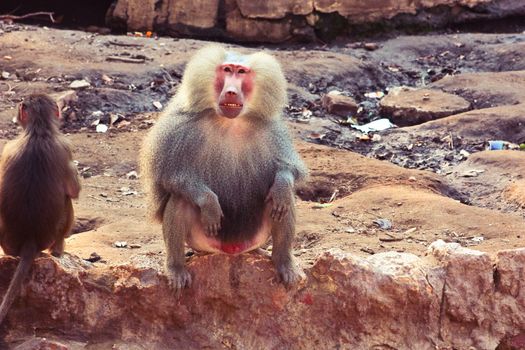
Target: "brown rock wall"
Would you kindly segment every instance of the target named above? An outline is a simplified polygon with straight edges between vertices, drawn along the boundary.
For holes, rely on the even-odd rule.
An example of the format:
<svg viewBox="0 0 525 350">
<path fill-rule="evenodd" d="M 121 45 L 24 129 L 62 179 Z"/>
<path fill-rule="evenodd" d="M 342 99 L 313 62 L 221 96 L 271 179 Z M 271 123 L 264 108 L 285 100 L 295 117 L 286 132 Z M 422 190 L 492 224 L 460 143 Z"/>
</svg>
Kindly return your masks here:
<svg viewBox="0 0 525 350">
<path fill-rule="evenodd" d="M 193 258 L 189 263 L 189 269 L 195 277 L 193 286 L 178 297 L 169 289 L 165 277 L 153 268 L 140 269 L 127 265 L 104 268 L 96 268 L 69 254 L 59 260 L 45 257 L 37 259 L 32 269 L 31 277 L 9 315 L 3 339 L 7 345 L 32 336 L 36 328 L 41 336 L 88 340 L 90 344 L 102 343 L 114 338 L 132 344 L 148 344 L 154 348 L 291 348 L 296 349 L 327 348 L 373 348 L 434 349 L 457 348 L 495 349 L 504 339 L 514 339 L 525 326 L 525 300 L 522 289 L 524 249 L 500 251 L 495 259 L 484 253 L 464 248 L 458 244 L 436 241 L 429 247 L 428 256 L 423 259 L 411 254 L 390 252 L 359 258 L 338 249 L 331 249 L 319 258 L 307 271 L 307 278 L 298 286 L 287 290 L 278 282 L 270 260 L 256 253 L 237 256 L 210 255 Z M 3 293 L 16 265 L 15 258 L 3 257 L 0 261 L 0 279 Z"/>
<path fill-rule="evenodd" d="M 491 0 L 394 0 L 372 0 L 368 1 L 352 0 L 314 0 L 314 8 L 318 11 L 324 13 L 329 13 L 336 12 L 345 17 L 350 17 L 353 21 L 362 22 L 368 22 L 383 19 L 388 19 L 400 14 L 415 14 L 420 10 L 426 8 L 430 8 L 444 5 L 452 7 L 460 6 L 473 7 L 477 5 L 483 4 L 491 2 Z"/>
<path fill-rule="evenodd" d="M 525 5 L 517 0 L 375 0 L 368 1 L 354 0 L 274 0 L 266 1 L 228 0 L 222 9 L 219 0 L 144 0 L 118 0 L 114 8 L 108 14 L 108 24 L 125 22 L 129 31 L 142 30 L 152 30 L 177 35 L 201 35 L 240 41 L 267 42 L 283 42 L 293 38 L 302 39 L 316 37 L 313 33 L 319 27 L 333 26 L 333 34 L 343 34 L 358 24 L 388 21 L 399 15 L 412 15 L 414 23 L 422 22 L 428 24 L 445 25 L 450 23 L 479 18 L 497 18 L 507 15 L 525 14 Z M 417 15 L 423 11 L 438 7 L 448 7 L 450 11 L 439 11 L 441 15 L 429 12 L 424 19 L 418 19 Z M 320 22 L 320 16 L 332 16 L 331 18 Z M 484 11 L 471 10 L 476 7 L 483 7 Z"/>
<path fill-rule="evenodd" d="M 279 0 L 257 1 L 247 0 L 236 0 L 236 3 L 242 15 L 247 18 L 281 19 L 289 14 L 298 15 L 307 15 L 313 12 L 314 8 L 314 0 L 289 0 L 285 1 Z"/>
</svg>

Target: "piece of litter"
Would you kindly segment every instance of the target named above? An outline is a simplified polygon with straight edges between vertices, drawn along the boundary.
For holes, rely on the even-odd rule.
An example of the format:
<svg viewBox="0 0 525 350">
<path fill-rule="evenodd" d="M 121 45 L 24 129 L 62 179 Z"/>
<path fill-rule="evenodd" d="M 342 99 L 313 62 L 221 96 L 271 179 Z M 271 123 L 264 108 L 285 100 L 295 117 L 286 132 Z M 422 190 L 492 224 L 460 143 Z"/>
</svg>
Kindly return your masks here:
<svg viewBox="0 0 525 350">
<path fill-rule="evenodd" d="M 484 237 L 480 236 L 476 237 L 474 237 L 470 240 L 476 243 L 481 243 L 484 239 Z"/>
<path fill-rule="evenodd" d="M 390 122 L 390 120 L 386 118 L 382 118 L 363 125 L 351 125 L 351 127 L 360 131 L 364 133 L 374 132 L 386 130 L 391 128 L 396 127 L 396 125 Z"/>
<path fill-rule="evenodd" d="M 381 91 L 376 91 L 378 92 L 369 92 L 364 94 L 364 96 L 368 98 L 381 99 L 384 95 L 385 94 Z"/>
<path fill-rule="evenodd" d="M 465 158 L 468 158 L 470 156 L 470 152 L 469 152 L 465 150 L 462 150 L 458 153 Z"/>
<path fill-rule="evenodd" d="M 392 224 L 390 220 L 381 218 L 382 219 L 377 219 L 372 222 L 381 228 L 381 229 L 388 230 L 392 228 Z"/>
<path fill-rule="evenodd" d="M 104 124 L 100 124 L 96 125 L 96 132 L 99 133 L 106 133 L 108 129 L 108 126 Z"/>
<path fill-rule="evenodd" d="M 112 125 L 118 121 L 124 118 L 123 117 L 121 114 L 119 114 L 111 113 L 110 116 L 110 125 Z"/>
<path fill-rule="evenodd" d="M 121 192 L 122 194 L 122 195 L 126 196 L 137 195 L 138 193 L 137 191 L 133 191 L 129 190 L 131 191 L 125 191 Z"/>
<path fill-rule="evenodd" d="M 489 141 L 489 150 L 503 150 L 504 146 L 504 141 L 497 140 L 495 141 Z"/>
<path fill-rule="evenodd" d="M 161 110 L 163 107 L 162 103 L 159 102 L 159 101 L 155 101 L 154 100 L 153 105 L 157 110 Z"/>
<path fill-rule="evenodd" d="M 90 114 L 94 117 L 99 118 L 103 116 L 105 114 L 101 111 L 95 111 Z"/>
<path fill-rule="evenodd" d="M 460 174 L 459 175 L 459 176 L 464 177 L 476 177 L 480 174 L 484 172 L 485 170 L 470 169 Z"/>
<path fill-rule="evenodd" d="M 304 120 L 305 119 L 310 119 L 313 114 L 313 112 L 311 110 L 304 108 L 301 113 Z"/>
<path fill-rule="evenodd" d="M 330 207 L 334 204 L 330 203 L 317 203 L 312 206 L 313 209 L 321 209 L 325 208 Z"/>
</svg>

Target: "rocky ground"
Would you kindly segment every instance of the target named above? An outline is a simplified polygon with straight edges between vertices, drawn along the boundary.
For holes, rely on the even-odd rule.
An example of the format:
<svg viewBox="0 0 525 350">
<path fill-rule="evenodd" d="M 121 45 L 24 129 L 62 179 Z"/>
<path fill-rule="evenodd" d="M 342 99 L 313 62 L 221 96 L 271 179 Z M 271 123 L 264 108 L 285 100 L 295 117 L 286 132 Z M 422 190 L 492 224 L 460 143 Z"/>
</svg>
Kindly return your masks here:
<svg viewBox="0 0 525 350">
<path fill-rule="evenodd" d="M 354 276 L 331 255 L 316 261 L 319 256 L 337 247 L 337 256 L 360 266 L 366 261 L 366 272 L 380 265 L 384 257 L 386 278 L 401 282 L 396 274 L 399 268 L 415 279 L 411 271 L 421 264 L 430 272 L 429 244 L 439 239 L 484 252 L 481 259 L 490 269 L 500 250 L 523 247 L 525 231 L 525 153 L 518 149 L 525 139 L 525 33 L 498 34 L 455 33 L 397 37 L 368 43 L 341 42 L 328 46 L 283 46 L 238 48 L 246 52 L 267 49 L 280 59 L 289 81 L 289 105 L 285 114 L 297 146 L 311 171 L 308 181 L 298 187 L 298 214 L 295 253 L 309 277 L 306 288 L 317 288 L 314 296 L 352 286 L 332 281 L 332 287 L 317 276 L 341 273 L 373 285 L 383 294 L 380 277 Z M 63 102 L 64 130 L 75 146 L 74 156 L 83 179 L 80 199 L 74 203 L 77 216 L 74 235 L 67 240 L 68 257 L 59 264 L 49 258 L 41 259 L 38 272 L 59 271 L 56 280 L 68 279 L 73 291 L 79 282 L 83 298 L 95 293 L 90 315 L 73 319 L 60 314 L 81 310 L 70 306 L 72 297 L 57 298 L 57 311 L 32 324 L 36 336 L 52 335 L 68 342 L 70 348 L 106 349 L 116 339 L 141 340 L 136 330 L 146 321 L 120 320 L 119 330 L 93 325 L 96 320 L 108 325 L 117 318 L 115 308 L 124 308 L 109 291 L 125 278 L 120 294 L 131 303 L 137 297 L 166 295 L 164 280 L 157 275 L 165 255 L 159 226 L 147 222 L 136 160 L 139 144 L 180 81 L 186 60 L 197 49 L 207 44 L 203 41 L 106 35 L 10 24 L 0 25 L 0 147 L 20 131 L 13 121 L 16 103 L 32 92 L 52 93 Z M 161 330 L 163 322 L 178 329 L 189 319 L 203 325 L 204 310 L 189 309 L 171 317 L 152 318 L 148 326 L 158 330 L 144 341 L 212 348 L 251 348 L 246 339 L 230 337 L 235 326 L 209 338 L 201 332 L 193 343 L 179 333 L 168 340 Z M 324 344 L 330 347 L 387 349 L 407 347 L 413 334 L 387 329 L 392 338 L 356 337 L 343 327 Z M 193 257 L 190 250 L 187 255 L 195 271 L 206 271 L 206 266 L 240 266 L 242 273 L 270 269 L 266 258 Z M 11 325 L 27 316 L 36 301 L 40 303 L 38 316 L 51 301 L 38 295 L 39 279 L 34 277 L 25 298 L 14 306 Z M 292 334 L 269 328 L 265 332 L 275 332 L 275 340 L 267 348 L 290 348 L 301 337 L 300 347 L 309 348 L 323 331 Z M 311 300 L 303 287 L 290 293 L 280 287 L 272 296 L 274 312 L 287 310 L 299 318 L 302 312 L 287 306 L 291 299 L 310 305 Z M 467 341 L 473 334 L 461 334 L 465 343 L 454 343 L 452 335 L 438 334 L 431 342 L 438 348 L 491 348 L 495 341 Z M 215 305 L 211 296 L 197 295 L 214 310 L 212 319 L 220 323 L 225 314 L 240 312 L 235 305 Z M 356 127 L 385 117 L 399 126 L 380 131 L 361 132 Z M 428 306 L 441 321 L 443 284 L 433 289 Z M 29 333 L 20 324 L 4 338 L 12 346 L 21 343 Z M 451 316 L 452 322 L 482 322 L 482 310 L 474 316 Z M 504 150 L 487 150 L 489 141 L 505 141 Z M 82 332 L 66 331 L 68 322 L 90 329 Z M 0 259 L 2 271 L 11 271 L 13 259 Z M 198 278 L 192 296 L 210 283 Z M 370 325 L 354 324 L 348 327 L 357 332 L 368 330 Z M 388 271 L 390 254 L 411 253 L 394 257 L 392 271 Z M 500 330 L 493 337 L 505 338 L 510 334 Z M 292 315 L 280 319 L 281 324 L 294 321 Z M 220 292 L 223 281 L 219 281 L 211 290 Z M 249 283 L 242 277 L 232 278 L 238 284 Z M 11 275 L 4 272 L 0 278 L 6 284 Z M 143 319 L 148 311 L 133 309 Z M 426 287 L 435 287 L 425 274 Z M 346 309 L 345 317 L 353 317 L 354 311 Z M 275 278 L 270 270 L 261 278 Z M 390 317 L 403 312 L 392 308 Z M 374 312 L 381 312 L 381 307 L 367 307 Z M 341 297 L 354 298 L 351 290 Z M 180 303 L 187 306 L 192 302 L 187 298 Z M 439 325 L 440 331 L 455 327 Z M 263 341 L 259 333 L 253 344 Z M 133 348 L 130 342 L 125 344 L 121 348 Z M 74 86 L 82 79 L 84 87 Z"/>
</svg>

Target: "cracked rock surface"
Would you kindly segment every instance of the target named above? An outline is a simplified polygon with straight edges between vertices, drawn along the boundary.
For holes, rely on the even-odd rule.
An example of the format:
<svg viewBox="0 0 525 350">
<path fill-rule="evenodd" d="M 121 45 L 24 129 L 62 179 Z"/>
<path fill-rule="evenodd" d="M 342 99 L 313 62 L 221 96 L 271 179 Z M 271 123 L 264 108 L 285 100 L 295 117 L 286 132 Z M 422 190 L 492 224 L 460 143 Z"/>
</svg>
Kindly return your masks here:
<svg viewBox="0 0 525 350">
<path fill-rule="evenodd" d="M 66 348 L 90 348 L 94 344 L 102 345 L 110 339 L 120 339 L 123 344 L 163 349 L 176 348 L 194 349 L 247 348 L 289 349 L 336 348 L 368 349 L 374 348 L 415 349 L 494 349 L 500 344 L 520 336 L 525 324 L 525 301 L 522 283 L 525 271 L 525 249 L 504 250 L 494 258 L 485 253 L 438 240 L 430 245 L 426 256 L 422 258 L 408 253 L 387 252 L 361 258 L 334 248 L 319 257 L 298 286 L 287 289 L 277 282 L 270 259 L 255 253 L 235 257 L 210 255 L 192 258 L 188 266 L 196 282 L 178 298 L 169 290 L 165 277 L 153 268 L 140 269 L 125 265 L 103 269 L 95 268 L 73 256 L 67 255 L 59 260 L 48 257 L 38 258 L 33 267 L 30 280 L 8 318 L 9 330 L 3 330 L 3 339 L 12 346 L 25 342 L 35 342 L 45 338 L 52 343 L 55 336 L 63 339 L 57 342 Z M 15 259 L 3 256 L 0 260 L 0 285 L 5 286 L 16 263 Z M 36 336 L 28 338 L 33 329 Z"/>
</svg>

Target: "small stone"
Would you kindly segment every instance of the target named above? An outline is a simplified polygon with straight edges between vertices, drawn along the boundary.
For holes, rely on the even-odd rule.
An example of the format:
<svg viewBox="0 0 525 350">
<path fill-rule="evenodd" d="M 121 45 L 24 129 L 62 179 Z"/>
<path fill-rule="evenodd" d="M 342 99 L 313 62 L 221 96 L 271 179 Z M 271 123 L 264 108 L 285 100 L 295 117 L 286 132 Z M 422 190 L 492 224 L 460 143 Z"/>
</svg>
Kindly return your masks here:
<svg viewBox="0 0 525 350">
<path fill-rule="evenodd" d="M 2 71 L 1 76 L 1 78 L 5 80 L 9 79 L 10 75 L 10 73 L 6 71 Z"/>
<path fill-rule="evenodd" d="M 396 236 L 389 234 L 385 235 L 383 235 L 378 237 L 379 241 L 384 242 L 393 242 L 402 241 L 403 239 L 403 237 L 401 236 Z"/>
<path fill-rule="evenodd" d="M 82 170 L 81 172 L 81 176 L 84 178 L 89 178 L 93 176 L 93 174 L 90 170 L 89 172 L 89 167 L 88 170 Z"/>
<path fill-rule="evenodd" d="M 101 256 L 98 253 L 94 252 L 92 253 L 91 253 L 89 257 L 83 260 L 85 260 L 94 263 L 101 260 Z"/>
<path fill-rule="evenodd" d="M 53 94 L 52 97 L 56 100 L 60 110 L 62 110 L 66 107 L 72 105 L 73 103 L 78 101 L 78 96 L 75 90 L 69 90 L 67 91 L 56 94 L 57 95 Z"/>
<path fill-rule="evenodd" d="M 356 114 L 358 107 L 356 102 L 352 97 L 342 95 L 340 91 L 332 91 L 322 97 L 322 105 L 329 113 L 341 116 L 347 116 L 350 114 Z"/>
<path fill-rule="evenodd" d="M 114 242 L 113 246 L 117 248 L 126 248 L 128 247 L 128 243 L 125 241 L 118 241 Z"/>
<path fill-rule="evenodd" d="M 376 253 L 374 250 L 368 247 L 364 247 L 359 249 L 361 250 L 359 251 L 363 251 L 364 252 L 372 255 Z"/>
<path fill-rule="evenodd" d="M 72 82 L 69 86 L 70 88 L 75 89 L 81 89 L 86 88 L 91 86 L 91 84 L 87 81 L 83 79 L 81 80 L 76 80 Z"/>
<path fill-rule="evenodd" d="M 364 46 L 365 49 L 369 51 L 373 51 L 378 49 L 379 47 L 380 46 L 376 43 L 365 43 Z"/>
<path fill-rule="evenodd" d="M 131 171 L 126 174 L 126 178 L 130 180 L 135 180 L 139 178 L 139 176 L 137 172 L 137 171 L 132 170 L 134 171 Z"/>
<path fill-rule="evenodd" d="M 103 74 L 102 77 L 101 77 L 105 84 L 109 85 L 113 84 L 114 80 L 107 75 L 105 74 Z"/>
</svg>

